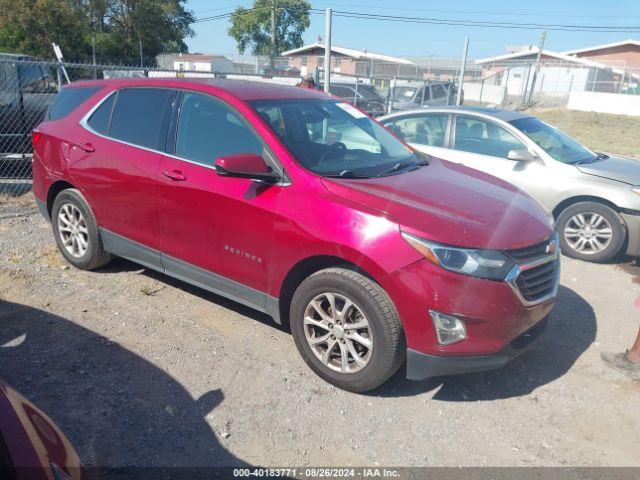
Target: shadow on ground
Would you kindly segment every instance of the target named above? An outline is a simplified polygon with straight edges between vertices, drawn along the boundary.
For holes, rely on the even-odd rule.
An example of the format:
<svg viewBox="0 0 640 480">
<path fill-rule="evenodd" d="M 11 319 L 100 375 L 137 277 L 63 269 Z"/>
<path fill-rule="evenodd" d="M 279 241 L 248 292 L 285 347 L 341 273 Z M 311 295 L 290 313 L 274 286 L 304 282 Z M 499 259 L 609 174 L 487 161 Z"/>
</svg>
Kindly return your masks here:
<svg viewBox="0 0 640 480">
<path fill-rule="evenodd" d="M 247 466 L 222 446 L 204 418 L 224 400 L 221 389 L 214 389 L 196 399 L 177 381 L 158 367 L 119 345 L 68 320 L 38 309 L 0 300 L 0 377 L 47 413 L 67 435 L 85 464 L 114 467 L 119 466 L 192 466 Z"/>
<path fill-rule="evenodd" d="M 531 349 L 500 370 L 463 375 L 436 378 L 417 382 L 406 380 L 404 367 L 391 379 L 381 387 L 368 394 L 373 396 L 396 397 L 417 395 L 437 390 L 432 398 L 445 401 L 470 401 L 502 399 L 527 395 L 539 387 L 562 377 L 595 339 L 597 330 L 595 314 L 590 304 L 570 288 L 560 286 L 556 305 L 552 311 L 548 328 L 540 342 Z M 167 284 L 280 330 L 289 331 L 287 326 L 279 326 L 267 315 L 235 302 L 159 273 L 145 269 L 125 260 L 117 259 L 103 270 L 107 273 L 142 269 L 142 273 L 160 284 Z"/>
<path fill-rule="evenodd" d="M 597 330 L 595 314 L 589 303 L 571 289 L 561 285 L 556 305 L 550 316 L 550 321 L 546 333 L 539 343 L 502 369 L 494 371 L 472 374 L 436 378 L 418 382 L 409 381 L 404 378 L 404 371 L 400 372 L 373 394 L 386 397 L 394 397 L 415 395 L 437 390 L 432 399 L 446 401 L 465 401 L 494 400 L 528 395 L 540 386 L 550 383 L 566 374 L 576 361 L 595 339 Z"/>
</svg>

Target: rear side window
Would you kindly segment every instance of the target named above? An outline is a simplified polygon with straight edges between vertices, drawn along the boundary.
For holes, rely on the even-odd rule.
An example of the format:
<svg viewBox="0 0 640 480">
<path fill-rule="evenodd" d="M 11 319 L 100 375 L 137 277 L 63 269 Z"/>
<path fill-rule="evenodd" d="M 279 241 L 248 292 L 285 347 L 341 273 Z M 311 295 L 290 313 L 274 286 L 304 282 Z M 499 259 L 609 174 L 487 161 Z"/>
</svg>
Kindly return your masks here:
<svg viewBox="0 0 640 480">
<path fill-rule="evenodd" d="M 94 130 L 104 135 L 108 135 L 109 124 L 114 102 L 115 102 L 116 94 L 112 94 L 104 101 L 100 105 L 94 112 L 89 119 L 87 123 Z"/>
<path fill-rule="evenodd" d="M 390 128 L 402 139 L 407 142 L 430 146 L 443 147 L 447 120 L 447 114 L 434 114 L 426 116 L 415 116 L 397 120 Z"/>
<path fill-rule="evenodd" d="M 168 89 L 146 88 L 130 88 L 119 90 L 113 111 L 108 134 L 112 138 L 136 145 L 153 149 L 164 149 L 163 131 L 175 92 Z"/>
<path fill-rule="evenodd" d="M 76 88 L 63 88 L 55 98 L 51 105 L 47 114 L 46 119 L 51 120 L 58 120 L 64 118 L 74 110 L 81 104 L 100 89 L 100 87 L 78 87 Z"/>
</svg>

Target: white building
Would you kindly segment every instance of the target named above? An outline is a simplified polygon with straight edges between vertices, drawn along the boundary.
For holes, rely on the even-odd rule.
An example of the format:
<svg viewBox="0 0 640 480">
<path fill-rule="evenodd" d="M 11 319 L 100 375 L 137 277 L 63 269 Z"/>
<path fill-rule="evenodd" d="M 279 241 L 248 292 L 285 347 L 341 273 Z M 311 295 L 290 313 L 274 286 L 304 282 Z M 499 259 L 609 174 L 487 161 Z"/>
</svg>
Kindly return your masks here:
<svg viewBox="0 0 640 480">
<path fill-rule="evenodd" d="M 173 66 L 174 70 L 185 71 L 211 72 L 228 73 L 234 73 L 234 65 L 232 61 L 223 56 L 219 55 L 187 54 L 181 54 L 173 59 Z"/>
</svg>

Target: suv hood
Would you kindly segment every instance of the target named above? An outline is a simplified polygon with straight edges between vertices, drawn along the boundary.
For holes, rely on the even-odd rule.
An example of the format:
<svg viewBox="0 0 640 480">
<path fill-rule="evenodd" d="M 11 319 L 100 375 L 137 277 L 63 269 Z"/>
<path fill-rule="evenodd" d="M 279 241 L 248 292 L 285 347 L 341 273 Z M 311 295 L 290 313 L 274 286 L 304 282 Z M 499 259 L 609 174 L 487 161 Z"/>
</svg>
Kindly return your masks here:
<svg viewBox="0 0 640 480">
<path fill-rule="evenodd" d="M 504 249 L 519 248 L 541 242 L 551 234 L 551 220 L 536 201 L 510 184 L 482 172 L 431 157 L 430 164 L 415 171 L 371 179 L 346 179 L 322 178 L 327 189 L 337 195 L 381 212 L 405 229 L 423 237 L 444 244 L 471 248 Z"/>
<path fill-rule="evenodd" d="M 640 160 L 630 159 L 632 158 L 610 157 L 605 159 L 600 159 L 592 163 L 576 165 L 577 169 L 583 173 L 634 185 L 640 185 Z"/>
</svg>

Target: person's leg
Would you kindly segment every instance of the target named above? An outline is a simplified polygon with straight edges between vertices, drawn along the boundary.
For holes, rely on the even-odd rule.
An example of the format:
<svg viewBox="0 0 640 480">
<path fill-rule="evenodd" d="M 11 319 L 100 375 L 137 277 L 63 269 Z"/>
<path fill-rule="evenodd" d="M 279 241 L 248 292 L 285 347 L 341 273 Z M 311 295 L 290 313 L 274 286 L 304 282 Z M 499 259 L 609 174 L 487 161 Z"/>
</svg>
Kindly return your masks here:
<svg viewBox="0 0 640 480">
<path fill-rule="evenodd" d="M 604 352 L 601 355 L 603 362 L 608 366 L 636 380 L 640 380 L 640 329 L 632 347 L 626 353 Z"/>
<path fill-rule="evenodd" d="M 626 355 L 628 360 L 633 363 L 640 363 L 640 329 L 633 345 L 630 350 L 628 350 Z"/>
</svg>

